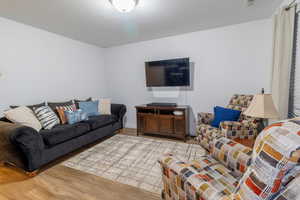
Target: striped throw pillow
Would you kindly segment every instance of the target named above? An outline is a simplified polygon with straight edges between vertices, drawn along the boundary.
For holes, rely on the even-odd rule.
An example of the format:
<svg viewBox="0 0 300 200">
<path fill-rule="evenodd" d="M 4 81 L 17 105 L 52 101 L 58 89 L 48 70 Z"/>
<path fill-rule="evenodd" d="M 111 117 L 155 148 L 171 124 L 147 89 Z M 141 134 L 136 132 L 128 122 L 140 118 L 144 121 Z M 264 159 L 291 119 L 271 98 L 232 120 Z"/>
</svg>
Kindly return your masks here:
<svg viewBox="0 0 300 200">
<path fill-rule="evenodd" d="M 63 106 L 58 106 L 57 105 L 56 110 L 59 116 L 61 124 L 65 124 L 67 123 L 67 119 L 65 113 L 65 111 L 71 111 L 73 112 L 77 110 L 75 104 L 71 105 Z"/>
<path fill-rule="evenodd" d="M 42 107 L 34 108 L 34 112 L 36 116 L 40 122 L 43 128 L 46 129 L 50 129 L 54 127 L 56 125 L 60 123 L 59 119 L 52 109 L 48 106 L 40 106 Z"/>
</svg>

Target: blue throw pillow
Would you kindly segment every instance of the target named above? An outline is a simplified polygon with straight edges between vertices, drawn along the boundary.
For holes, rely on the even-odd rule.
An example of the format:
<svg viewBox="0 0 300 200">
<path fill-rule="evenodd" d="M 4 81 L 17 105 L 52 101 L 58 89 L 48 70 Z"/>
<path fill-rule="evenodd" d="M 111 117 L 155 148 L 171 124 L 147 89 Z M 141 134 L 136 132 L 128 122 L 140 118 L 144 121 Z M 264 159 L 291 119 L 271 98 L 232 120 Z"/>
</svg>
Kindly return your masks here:
<svg viewBox="0 0 300 200">
<path fill-rule="evenodd" d="M 239 117 L 240 117 L 241 111 L 225 108 L 217 106 L 214 109 L 214 119 L 211 124 L 211 126 L 218 128 L 219 128 L 221 122 L 226 121 L 238 121 Z"/>
<path fill-rule="evenodd" d="M 65 111 L 65 115 L 67 119 L 68 124 L 74 124 L 78 122 L 88 120 L 88 117 L 86 113 L 85 113 L 80 109 L 79 109 L 75 111 L 71 111 L 67 110 Z"/>
<path fill-rule="evenodd" d="M 99 101 L 89 101 L 85 102 L 79 102 L 79 109 L 80 109 L 85 113 L 86 113 L 88 117 L 93 116 L 99 115 L 100 114 L 98 110 Z"/>
</svg>

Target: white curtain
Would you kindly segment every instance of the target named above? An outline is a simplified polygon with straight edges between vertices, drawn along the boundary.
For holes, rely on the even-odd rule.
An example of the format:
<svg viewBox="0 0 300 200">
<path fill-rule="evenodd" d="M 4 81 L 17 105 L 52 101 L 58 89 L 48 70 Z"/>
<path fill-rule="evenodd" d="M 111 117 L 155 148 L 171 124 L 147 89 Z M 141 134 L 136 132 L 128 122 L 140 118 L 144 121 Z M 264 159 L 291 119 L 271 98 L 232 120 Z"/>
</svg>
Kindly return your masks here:
<svg viewBox="0 0 300 200">
<path fill-rule="evenodd" d="M 274 16 L 274 27 L 273 50 L 273 54 L 272 77 L 272 94 L 275 105 L 277 108 L 281 119 L 286 119 L 288 115 L 289 88 L 290 84 L 290 77 L 292 60 L 293 48 L 294 33 L 295 15 L 296 10 L 295 6 L 288 9 L 284 8 L 280 9 L 279 13 Z"/>
</svg>

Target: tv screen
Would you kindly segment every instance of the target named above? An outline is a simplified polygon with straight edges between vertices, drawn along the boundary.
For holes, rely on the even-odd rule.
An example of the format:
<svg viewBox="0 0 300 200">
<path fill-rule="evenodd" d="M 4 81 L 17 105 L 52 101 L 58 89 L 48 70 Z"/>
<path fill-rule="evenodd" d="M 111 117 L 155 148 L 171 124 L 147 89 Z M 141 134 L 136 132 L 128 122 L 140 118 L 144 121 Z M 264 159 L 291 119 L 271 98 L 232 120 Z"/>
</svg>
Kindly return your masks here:
<svg viewBox="0 0 300 200">
<path fill-rule="evenodd" d="M 181 59 L 164 60 L 158 61 L 146 62 L 146 83 L 147 87 L 159 87 L 186 86 L 190 86 L 190 65 L 189 58 L 179 58 Z"/>
</svg>

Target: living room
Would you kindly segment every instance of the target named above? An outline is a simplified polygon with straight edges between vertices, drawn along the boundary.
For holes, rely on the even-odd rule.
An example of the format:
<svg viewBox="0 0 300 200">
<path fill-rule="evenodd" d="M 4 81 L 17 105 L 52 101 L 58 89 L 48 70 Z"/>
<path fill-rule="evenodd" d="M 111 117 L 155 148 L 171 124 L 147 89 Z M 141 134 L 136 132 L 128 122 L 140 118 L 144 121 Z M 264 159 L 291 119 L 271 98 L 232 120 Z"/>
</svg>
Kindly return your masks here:
<svg viewBox="0 0 300 200">
<path fill-rule="evenodd" d="M 300 132 L 298 88 L 298 39 L 298 0 L 233 0 L 222 2 L 215 0 L 192 1 L 168 0 L 163 2 L 156 0 L 81 0 L 73 1 L 63 0 L 39 1 L 1 0 L 0 5 L 0 50 L 1 54 L 0 69 L 1 98 L 0 111 L 0 199 L 99 199 L 108 200 L 123 199 L 127 200 L 144 199 L 199 199 L 203 200 L 226 199 L 286 199 L 293 200 L 300 199 L 300 194 L 297 188 L 300 183 L 299 166 Z"/>
</svg>

